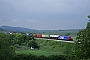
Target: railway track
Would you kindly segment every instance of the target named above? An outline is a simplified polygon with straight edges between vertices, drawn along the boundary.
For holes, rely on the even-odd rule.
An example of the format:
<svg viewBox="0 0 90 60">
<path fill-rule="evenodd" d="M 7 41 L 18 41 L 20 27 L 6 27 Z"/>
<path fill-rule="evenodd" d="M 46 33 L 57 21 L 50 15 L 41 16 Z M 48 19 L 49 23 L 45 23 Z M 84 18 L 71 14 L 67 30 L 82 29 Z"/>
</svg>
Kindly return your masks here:
<svg viewBox="0 0 90 60">
<path fill-rule="evenodd" d="M 52 39 L 40 38 L 35 38 L 38 39 L 48 40 L 57 41 L 66 42 L 70 43 L 74 43 L 74 41 L 70 41 L 60 40 Z"/>
</svg>

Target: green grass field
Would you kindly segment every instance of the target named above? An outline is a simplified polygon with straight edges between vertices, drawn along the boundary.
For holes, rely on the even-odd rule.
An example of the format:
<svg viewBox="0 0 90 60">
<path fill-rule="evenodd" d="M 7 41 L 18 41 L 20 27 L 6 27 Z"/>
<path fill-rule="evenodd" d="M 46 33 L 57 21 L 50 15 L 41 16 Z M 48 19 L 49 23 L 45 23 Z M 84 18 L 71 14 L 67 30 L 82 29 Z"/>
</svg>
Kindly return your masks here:
<svg viewBox="0 0 90 60">
<path fill-rule="evenodd" d="M 40 50 L 34 49 L 36 50 L 20 50 L 14 51 L 18 54 L 33 54 L 38 56 L 43 55 L 47 56 L 52 55 L 54 55 L 63 54 L 59 52 L 47 51 Z"/>
<path fill-rule="evenodd" d="M 47 56 L 55 54 L 53 55 L 57 54 L 64 55 L 67 53 L 64 52 L 68 51 L 67 54 L 71 54 L 69 53 L 71 52 L 73 45 L 73 43 L 61 42 L 55 41 L 41 40 L 37 39 L 35 40 L 38 45 L 40 46 L 39 51 L 38 49 L 32 50 L 29 48 L 24 47 L 19 49 L 16 49 L 16 53 L 21 54 L 30 54 L 39 55 L 43 55 Z M 25 48 L 25 49 L 24 50 L 24 48 Z"/>
<path fill-rule="evenodd" d="M 38 32 L 36 33 L 47 34 L 53 34 L 66 35 L 68 33 L 70 33 L 70 35 L 75 36 L 76 36 L 76 35 L 79 31 L 81 29 L 71 29 L 69 30 L 41 30 Z"/>
</svg>

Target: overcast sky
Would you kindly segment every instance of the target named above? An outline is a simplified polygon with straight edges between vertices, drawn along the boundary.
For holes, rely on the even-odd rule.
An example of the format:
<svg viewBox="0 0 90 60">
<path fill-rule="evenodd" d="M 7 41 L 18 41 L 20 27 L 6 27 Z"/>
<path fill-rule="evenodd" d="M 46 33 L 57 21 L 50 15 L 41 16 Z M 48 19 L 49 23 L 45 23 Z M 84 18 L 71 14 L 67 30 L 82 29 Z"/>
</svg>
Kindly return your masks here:
<svg viewBox="0 0 90 60">
<path fill-rule="evenodd" d="M 16 26 L 20 27 L 24 27 L 32 29 L 45 30 L 43 29 L 47 30 L 56 29 L 54 30 L 61 29 L 78 29 L 85 28 L 87 23 L 89 19 L 88 20 L 87 16 L 90 15 L 90 0 L 0 0 L 0 26 L 3 26 L 4 25 L 18 27 Z"/>
</svg>

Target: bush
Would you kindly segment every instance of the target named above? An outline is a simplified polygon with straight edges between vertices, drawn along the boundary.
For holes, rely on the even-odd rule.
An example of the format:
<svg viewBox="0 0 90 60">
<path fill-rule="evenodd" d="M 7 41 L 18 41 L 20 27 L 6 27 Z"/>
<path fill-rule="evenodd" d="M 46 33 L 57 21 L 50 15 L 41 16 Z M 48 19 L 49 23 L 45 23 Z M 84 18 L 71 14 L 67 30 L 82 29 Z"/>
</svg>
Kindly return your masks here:
<svg viewBox="0 0 90 60">
<path fill-rule="evenodd" d="M 27 60 L 38 60 L 38 56 L 30 54 L 29 54 L 26 59 Z"/>
<path fill-rule="evenodd" d="M 19 44 L 15 44 L 14 47 L 19 48 L 20 48 L 20 45 Z"/>
<path fill-rule="evenodd" d="M 38 60 L 48 60 L 48 57 L 43 55 L 42 55 L 38 57 Z"/>
<path fill-rule="evenodd" d="M 18 54 L 12 59 L 15 60 L 37 60 L 38 58 L 38 56 L 30 54 L 29 55 L 25 54 Z"/>
<path fill-rule="evenodd" d="M 23 54 L 17 54 L 14 58 L 13 60 L 66 60 L 66 57 L 62 55 L 54 55 L 48 56 L 48 57 L 43 55 L 39 56 L 34 55 L 30 54 L 29 55 Z"/>
<path fill-rule="evenodd" d="M 15 51 L 13 47 L 11 46 L 10 45 L 10 39 L 8 35 L 4 34 L 0 34 L 0 60 L 12 60 L 13 56 L 15 55 Z"/>
<path fill-rule="evenodd" d="M 48 60 L 66 60 L 65 56 L 61 55 L 50 55 L 52 56 L 48 56 Z"/>
<path fill-rule="evenodd" d="M 26 60 L 26 59 L 28 55 L 24 54 L 18 54 L 12 59 L 15 60 Z"/>
<path fill-rule="evenodd" d="M 39 47 L 35 41 L 34 40 L 30 40 L 28 43 L 28 45 L 31 49 L 31 47 L 34 48 L 38 48 L 39 50 Z"/>
</svg>

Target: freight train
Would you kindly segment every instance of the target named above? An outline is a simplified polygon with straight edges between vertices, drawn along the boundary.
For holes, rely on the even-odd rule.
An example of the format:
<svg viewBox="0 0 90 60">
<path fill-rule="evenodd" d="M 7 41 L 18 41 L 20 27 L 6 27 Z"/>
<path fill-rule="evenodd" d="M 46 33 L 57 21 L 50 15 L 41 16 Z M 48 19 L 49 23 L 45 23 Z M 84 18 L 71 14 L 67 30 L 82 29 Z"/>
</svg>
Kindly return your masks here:
<svg viewBox="0 0 90 60">
<path fill-rule="evenodd" d="M 33 34 L 34 37 L 38 38 L 42 38 L 53 39 L 62 40 L 69 41 L 73 41 L 73 39 L 69 36 L 65 36 L 55 35 L 51 35 L 39 34 Z"/>
</svg>

